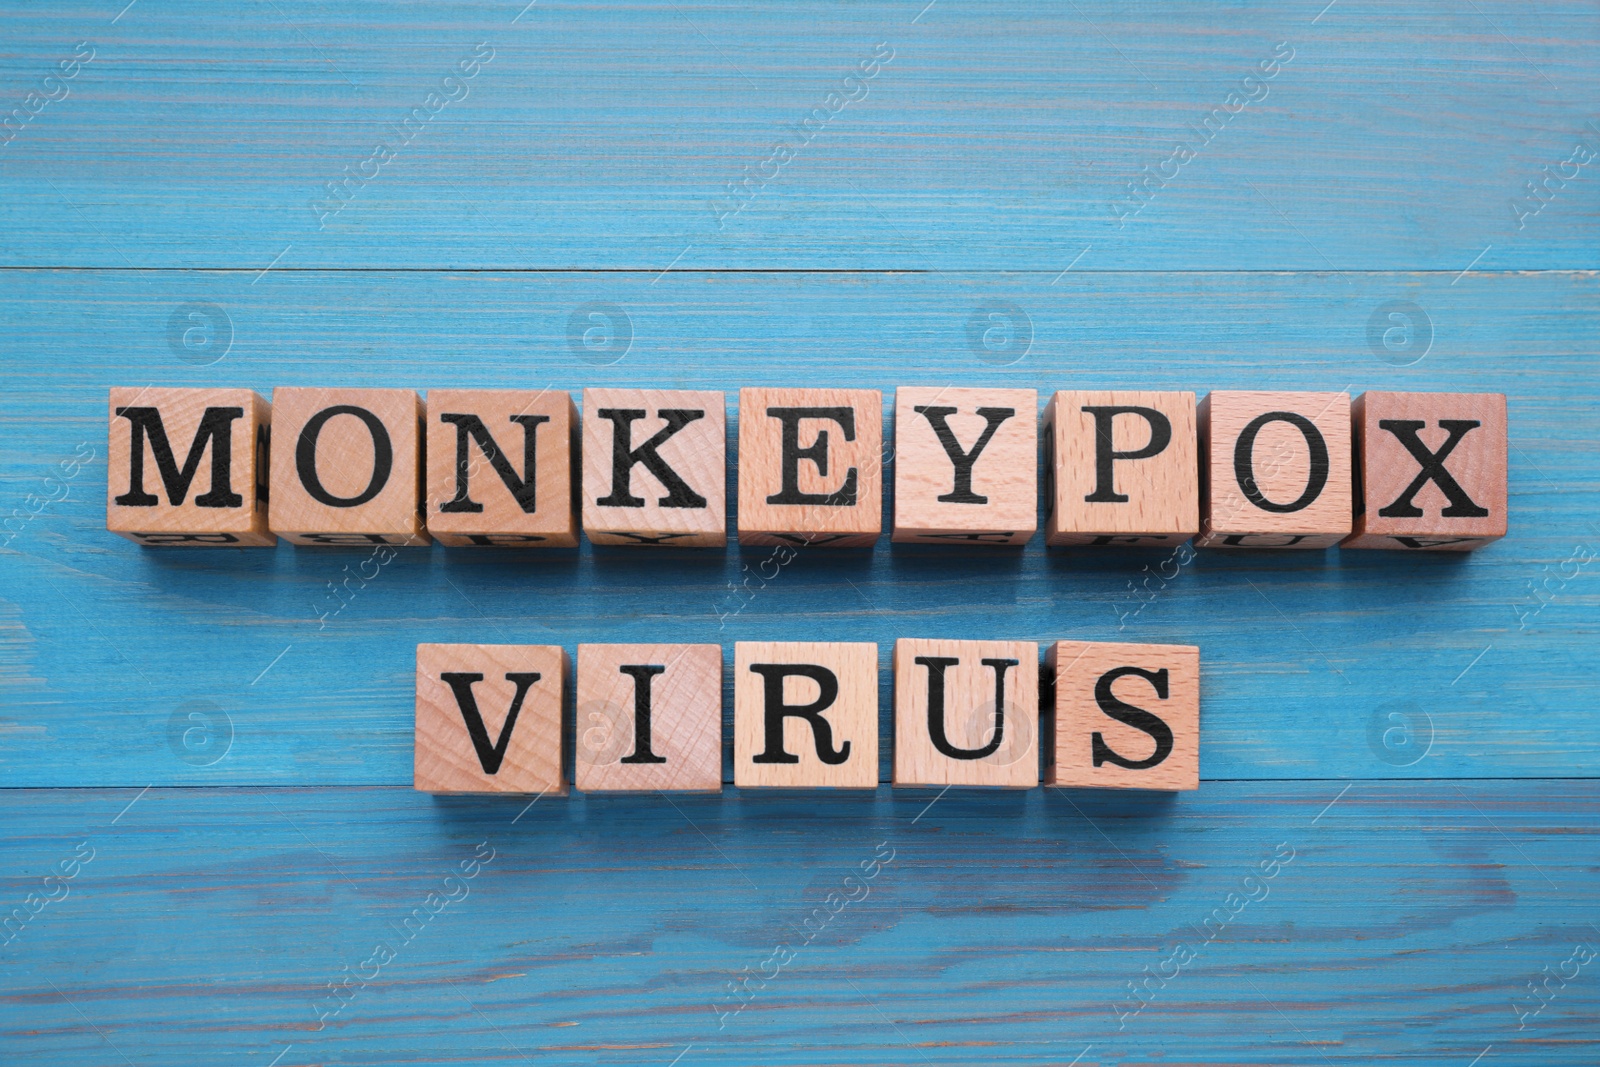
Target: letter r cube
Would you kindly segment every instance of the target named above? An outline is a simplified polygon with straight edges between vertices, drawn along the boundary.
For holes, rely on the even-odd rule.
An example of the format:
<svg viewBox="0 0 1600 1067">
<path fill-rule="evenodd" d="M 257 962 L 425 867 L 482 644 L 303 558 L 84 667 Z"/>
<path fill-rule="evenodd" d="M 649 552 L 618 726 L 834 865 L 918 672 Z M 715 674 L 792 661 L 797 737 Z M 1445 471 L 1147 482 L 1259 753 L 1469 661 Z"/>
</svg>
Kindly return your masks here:
<svg viewBox="0 0 1600 1067">
<path fill-rule="evenodd" d="M 735 648 L 734 776 L 737 787 L 876 788 L 879 774 L 878 669 L 877 645 L 868 643 L 792 642 L 737 642 Z"/>
</svg>

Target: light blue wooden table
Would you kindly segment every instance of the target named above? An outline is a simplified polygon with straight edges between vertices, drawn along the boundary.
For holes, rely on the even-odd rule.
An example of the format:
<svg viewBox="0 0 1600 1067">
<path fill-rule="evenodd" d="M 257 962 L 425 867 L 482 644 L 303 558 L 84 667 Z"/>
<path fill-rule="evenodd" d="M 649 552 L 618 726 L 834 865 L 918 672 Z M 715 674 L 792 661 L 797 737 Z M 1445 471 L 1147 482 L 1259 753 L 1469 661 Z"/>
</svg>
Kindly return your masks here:
<svg viewBox="0 0 1600 1067">
<path fill-rule="evenodd" d="M 0 916 L 24 912 L 0 940 L 0 1062 L 52 1064 L 1299 1064 L 1595 1064 L 1599 1054 L 1600 932 L 1599 456 L 1600 164 L 1574 148 L 1600 145 L 1600 8 L 1591 3 L 973 3 L 354 3 L 73 2 L 0 15 L 0 474 Z M 878 546 L 872 553 L 812 553 L 736 593 L 768 551 L 403 552 L 339 606 L 328 591 L 365 557 L 344 550 L 148 551 L 104 532 L 106 388 L 141 385 L 587 386 L 898 385 L 1503 391 L 1509 396 L 1511 536 L 1467 557 L 1373 553 L 1202 553 L 1173 576 L 1162 552 Z M 419 641 L 537 642 L 792 639 L 892 641 L 901 635 L 1196 642 L 1204 654 L 1202 787 L 1179 797 L 1064 792 L 676 797 L 526 801 L 428 797 L 410 791 L 412 650 Z M 867 897 L 832 912 L 829 899 L 863 863 L 878 868 Z"/>
</svg>

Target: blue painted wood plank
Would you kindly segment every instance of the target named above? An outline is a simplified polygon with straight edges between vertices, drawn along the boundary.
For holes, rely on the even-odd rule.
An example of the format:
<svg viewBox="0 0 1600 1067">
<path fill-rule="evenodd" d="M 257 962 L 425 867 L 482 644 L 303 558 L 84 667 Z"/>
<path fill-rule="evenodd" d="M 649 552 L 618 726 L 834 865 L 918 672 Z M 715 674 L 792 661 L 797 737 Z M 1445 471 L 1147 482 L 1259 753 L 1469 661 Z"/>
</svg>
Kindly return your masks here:
<svg viewBox="0 0 1600 1067">
<path fill-rule="evenodd" d="M 1587 1066 L 1600 1054 L 1598 962 L 1571 964 L 1576 944 L 1600 955 L 1592 876 L 1600 857 L 1600 803 L 1587 782 L 1212 783 L 1178 799 L 1047 791 L 1008 795 L 920 795 L 585 799 L 561 803 L 417 796 L 406 789 L 4 790 L 0 899 L 8 909 L 43 891 L 58 897 L 13 931 L 0 986 L 0 1045 L 11 1063 L 342 1063 L 761 1063 L 1193 1064 L 1398 1062 L 1462 1067 L 1491 1046 L 1492 1062 Z M 1128 990 L 1150 974 L 1143 1008 Z M 1526 989 L 1553 975 L 1541 1002 Z"/>
<path fill-rule="evenodd" d="M 0 151 L 0 264 L 28 266 L 606 268 L 806 268 L 1060 271 L 1076 260 L 1082 269 L 1497 270 L 1595 267 L 1600 238 L 1600 182 L 1574 146 L 1599 148 L 1600 22 L 1591 3 L 1273 3 L 990 3 L 798 4 L 457 2 L 411 7 L 353 1 L 244 3 L 223 13 L 199 0 L 136 4 L 113 20 L 103 4 L 79 1 L 7 13 L 0 71 L 5 112 L 30 103 Z M 45 83 L 82 40 L 94 53 L 70 80 Z"/>
<path fill-rule="evenodd" d="M 1595 274 L 1067 274 L 1009 275 L 324 273 L 14 272 L 0 303 L 10 374 L 0 398 L 0 489 L 8 512 L 52 492 L 44 479 L 83 446 L 103 457 L 109 384 L 492 386 L 661 385 L 735 392 L 740 385 L 840 384 L 892 390 L 897 383 L 1074 387 L 1496 390 L 1510 395 L 1512 535 L 1465 558 L 1379 553 L 1202 553 L 1163 580 L 1161 552 L 1044 550 L 1038 537 L 1021 553 L 880 544 L 873 553 L 807 553 L 766 577 L 768 551 L 477 553 L 439 548 L 401 552 L 340 609 L 328 585 L 360 571 L 363 554 L 344 550 L 143 550 L 104 531 L 104 461 L 92 462 L 0 551 L 0 772 L 6 785 L 402 784 L 410 782 L 413 648 L 420 641 L 736 641 L 828 636 L 890 644 L 901 635 L 1197 642 L 1205 660 L 1203 777 L 1214 779 L 1577 776 L 1600 775 L 1595 627 L 1596 486 L 1598 278 Z M 210 366 L 167 329 L 174 308 L 197 300 L 225 309 L 232 349 Z M 571 316 L 596 301 L 611 305 L 626 352 L 568 345 Z M 969 347 L 967 324 L 974 312 L 1004 305 L 1029 349 Z M 1368 323 L 1395 299 L 1415 304 L 1411 348 L 1369 347 Z M 230 725 L 229 747 L 187 731 L 195 709 Z"/>
</svg>

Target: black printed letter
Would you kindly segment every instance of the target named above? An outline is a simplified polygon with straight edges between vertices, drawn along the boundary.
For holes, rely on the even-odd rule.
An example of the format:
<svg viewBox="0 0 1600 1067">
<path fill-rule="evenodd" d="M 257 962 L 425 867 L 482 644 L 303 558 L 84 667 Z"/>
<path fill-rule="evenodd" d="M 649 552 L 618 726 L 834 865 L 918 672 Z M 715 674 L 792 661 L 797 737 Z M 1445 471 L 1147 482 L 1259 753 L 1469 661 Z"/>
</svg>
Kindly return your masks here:
<svg viewBox="0 0 1600 1067">
<path fill-rule="evenodd" d="M 438 507 L 441 513 L 482 513 L 483 505 L 472 500 L 469 493 L 469 438 L 477 443 L 484 456 L 524 512 L 531 514 L 536 511 L 536 433 L 538 425 L 550 421 L 550 416 L 521 414 L 510 416 L 510 421 L 521 425 L 524 431 L 523 474 L 520 479 L 480 418 L 472 414 L 441 413 L 440 421 L 456 426 L 456 496 Z"/>
<path fill-rule="evenodd" d="M 706 508 L 707 501 L 686 484 L 658 453 L 657 449 L 687 424 L 704 417 L 704 410 L 660 409 L 656 414 L 666 423 L 663 428 L 637 448 L 631 448 L 632 422 L 647 415 L 644 409 L 598 409 L 596 416 L 613 421 L 612 491 L 595 501 L 600 506 L 644 507 L 645 501 L 631 493 L 631 475 L 633 466 L 642 463 L 667 491 L 667 495 L 658 499 L 658 506 L 672 508 Z"/>
<path fill-rule="evenodd" d="M 1098 679 L 1095 689 L 1095 698 L 1100 710 L 1111 718 L 1149 734 L 1155 740 L 1155 749 L 1151 756 L 1142 760 L 1131 760 L 1117 754 L 1106 745 L 1100 732 L 1096 731 L 1092 736 L 1093 766 L 1098 767 L 1107 762 L 1127 769 L 1147 769 L 1161 763 L 1172 751 L 1174 740 L 1170 727 L 1161 719 L 1147 710 L 1126 703 L 1113 696 L 1112 686 L 1120 677 L 1138 676 L 1150 682 L 1157 696 L 1164 701 L 1168 696 L 1168 669 L 1153 672 L 1131 666 L 1123 666 L 1106 672 Z"/>
<path fill-rule="evenodd" d="M 803 449 L 799 445 L 799 423 L 805 419 L 826 419 L 837 423 L 842 430 L 846 441 L 855 441 L 855 424 L 853 407 L 768 407 L 766 414 L 781 421 L 782 489 L 766 498 L 768 504 L 793 504 L 819 506 L 855 506 L 857 502 L 857 469 L 850 468 L 842 486 L 831 494 L 802 493 L 799 488 L 799 461 L 811 460 L 820 476 L 828 476 L 828 430 L 820 430 L 815 443 Z"/>
<path fill-rule="evenodd" d="M 654 754 L 651 747 L 652 733 L 652 677 L 665 672 L 665 665 L 624 665 L 619 667 L 619 671 L 632 677 L 634 681 L 634 749 L 631 755 L 622 758 L 619 762 L 627 764 L 661 764 L 667 762 L 665 758 Z"/>
<path fill-rule="evenodd" d="M 765 750 L 752 758 L 752 762 L 770 764 L 798 764 L 800 758 L 785 751 L 783 743 L 784 719 L 789 716 L 804 719 L 812 727 L 818 758 L 826 765 L 840 765 L 849 758 L 852 743 L 846 739 L 836 751 L 833 747 L 831 726 L 821 715 L 838 697 L 839 683 L 834 672 L 818 664 L 750 664 L 750 670 L 764 678 Z M 790 676 L 811 678 L 819 685 L 819 697 L 808 705 L 789 705 L 784 702 L 783 690 L 785 678 Z"/>
<path fill-rule="evenodd" d="M 1324 437 L 1310 420 L 1296 413 L 1279 411 L 1262 414 L 1248 424 L 1237 439 L 1234 454 L 1234 466 L 1237 483 L 1251 503 L 1262 510 L 1275 513 L 1292 513 L 1306 508 L 1319 496 L 1328 479 L 1330 471 L 1329 455 Z M 1306 441 L 1309 454 L 1308 484 L 1299 498 L 1287 504 L 1279 504 L 1267 499 L 1258 486 L 1253 471 L 1253 452 L 1257 435 L 1264 426 L 1273 421 L 1286 422 L 1300 430 Z"/>
<path fill-rule="evenodd" d="M 1379 515 L 1386 517 L 1420 517 L 1425 513 L 1413 504 L 1413 497 L 1432 479 L 1449 500 L 1449 504 L 1441 512 L 1442 517 L 1486 517 L 1490 512 L 1474 502 L 1444 466 L 1445 461 L 1468 431 L 1481 425 L 1478 420 L 1439 420 L 1439 426 L 1450 435 L 1437 452 L 1430 452 L 1417 435 L 1427 425 L 1422 421 L 1384 419 L 1379 422 L 1380 428 L 1393 434 L 1421 466 L 1421 470 L 1411 484 L 1395 501 L 1379 510 Z"/>
<path fill-rule="evenodd" d="M 986 426 L 971 450 L 964 452 L 947 422 L 947 417 L 958 412 L 956 407 L 916 405 L 914 411 L 926 417 L 954 467 L 953 490 L 936 498 L 941 502 L 983 504 L 988 503 L 988 498 L 972 491 L 972 470 L 979 456 L 1002 422 L 1016 414 L 1014 408 L 981 407 L 975 413 L 986 420 Z"/>
<path fill-rule="evenodd" d="M 473 684 L 483 679 L 482 673 L 460 672 L 445 672 L 440 675 L 442 681 L 450 685 L 484 772 L 493 776 L 500 768 L 515 724 L 529 687 L 541 677 L 538 672 L 506 673 L 506 679 L 514 683 L 516 688 L 498 740 L 491 744 L 472 689 Z"/>
<path fill-rule="evenodd" d="M 995 675 L 995 705 L 993 734 L 988 743 L 977 749 L 958 748 L 949 742 L 945 728 L 945 671 L 947 667 L 959 665 L 956 657 L 920 656 L 913 661 L 928 668 L 928 725 L 930 737 L 936 750 L 947 757 L 960 760 L 976 760 L 985 758 L 996 752 L 1003 741 L 1004 731 L 1005 676 L 1009 668 L 1019 664 L 1017 659 L 983 659 L 981 663 L 994 669 Z"/>
<path fill-rule="evenodd" d="M 116 504 L 141 507 L 159 505 L 159 499 L 144 489 L 145 441 L 147 437 L 171 506 L 184 503 L 208 444 L 214 443 L 210 491 L 195 498 L 196 506 L 204 508 L 232 508 L 242 506 L 243 500 L 231 487 L 231 422 L 243 416 L 241 407 L 206 407 L 182 469 L 178 469 L 159 411 L 153 407 L 118 407 L 115 413 L 131 422 L 131 444 L 128 492 L 115 498 Z"/>
<path fill-rule="evenodd" d="M 1081 410 L 1092 414 L 1096 425 L 1096 490 L 1084 498 L 1086 502 L 1129 502 L 1130 498 L 1115 491 L 1113 470 L 1114 460 L 1133 460 L 1153 457 L 1163 451 L 1171 442 L 1171 423 L 1164 414 L 1154 409 L 1138 406 L 1084 406 Z M 1135 414 L 1146 420 L 1150 428 L 1150 441 L 1142 448 L 1125 452 L 1114 451 L 1113 442 L 1113 421 L 1117 414 Z"/>
<path fill-rule="evenodd" d="M 317 412 L 303 427 L 297 441 L 295 457 L 298 476 L 309 495 L 318 502 L 331 507 L 355 507 L 371 501 L 384 489 L 392 471 L 393 451 L 389 434 L 381 421 L 372 411 L 354 405 L 334 405 Z M 355 416 L 365 424 L 372 436 L 374 450 L 373 471 L 367 487 L 354 497 L 338 497 L 331 494 L 322 485 L 317 471 L 316 452 L 318 438 L 325 424 L 334 417 L 343 414 Z"/>
</svg>

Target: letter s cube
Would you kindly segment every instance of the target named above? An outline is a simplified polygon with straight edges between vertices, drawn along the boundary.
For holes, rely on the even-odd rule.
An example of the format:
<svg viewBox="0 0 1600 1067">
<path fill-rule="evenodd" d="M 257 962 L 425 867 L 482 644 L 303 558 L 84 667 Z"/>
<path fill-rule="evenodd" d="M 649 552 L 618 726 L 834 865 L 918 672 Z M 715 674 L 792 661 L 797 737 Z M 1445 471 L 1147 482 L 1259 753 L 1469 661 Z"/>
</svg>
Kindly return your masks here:
<svg viewBox="0 0 1600 1067">
<path fill-rule="evenodd" d="M 1200 728 L 1199 691 L 1199 648 L 1190 646 L 1060 641 L 1051 646 L 1045 662 L 1055 679 L 1054 715 L 1047 716 L 1046 783 L 1066 787 L 1123 788 L 1175 791 L 1198 789 Z"/>
</svg>

